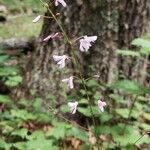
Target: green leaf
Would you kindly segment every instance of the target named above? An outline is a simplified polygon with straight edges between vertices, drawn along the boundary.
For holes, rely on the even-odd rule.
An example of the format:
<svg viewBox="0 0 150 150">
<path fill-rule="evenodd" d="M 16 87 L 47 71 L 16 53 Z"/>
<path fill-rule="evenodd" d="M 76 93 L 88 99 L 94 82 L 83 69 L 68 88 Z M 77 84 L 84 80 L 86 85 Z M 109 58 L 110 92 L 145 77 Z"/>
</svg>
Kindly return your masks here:
<svg viewBox="0 0 150 150">
<path fill-rule="evenodd" d="M 83 144 L 80 146 L 80 150 L 90 150 L 91 149 L 90 146 L 91 145 Z"/>
<path fill-rule="evenodd" d="M 21 119 L 27 121 L 28 120 L 32 120 L 36 119 L 35 115 L 33 115 L 33 114 L 26 111 L 27 110 L 23 110 L 19 109 L 21 110 L 16 110 L 12 109 L 11 111 L 11 115 L 16 118 Z"/>
<path fill-rule="evenodd" d="M 133 126 L 127 125 L 126 126 L 126 130 L 124 134 L 120 134 L 122 131 L 124 127 L 124 124 L 119 124 L 117 125 L 113 125 L 115 126 L 111 127 L 111 133 L 113 137 L 113 140 L 122 146 L 126 146 L 127 145 L 132 144 L 138 139 L 136 138 L 141 136 L 138 130 L 137 129 L 132 127 Z"/>
<path fill-rule="evenodd" d="M 97 100 L 101 98 L 102 98 L 102 94 L 98 91 L 96 91 L 95 95 L 94 93 L 94 98 Z"/>
<path fill-rule="evenodd" d="M 42 99 L 40 98 L 36 98 L 33 104 L 34 109 L 37 111 L 41 111 L 42 103 Z"/>
<path fill-rule="evenodd" d="M 139 127 L 145 130 L 146 131 L 150 131 L 150 125 L 147 123 L 139 123 Z"/>
<path fill-rule="evenodd" d="M 4 104 L 9 103 L 12 101 L 9 96 L 4 95 L 0 95 L 0 103 L 6 103 Z"/>
<path fill-rule="evenodd" d="M 129 113 L 129 109 L 125 108 L 119 108 L 115 110 L 117 114 L 124 118 L 128 118 Z"/>
<path fill-rule="evenodd" d="M 120 80 L 122 81 L 117 81 L 117 82 L 110 85 L 107 85 L 112 89 L 117 89 L 125 93 L 131 94 L 135 94 L 138 95 L 143 94 L 143 92 L 140 86 L 136 83 L 132 81 L 128 80 Z"/>
<path fill-rule="evenodd" d="M 5 76 L 12 75 L 16 75 L 18 73 L 18 69 L 16 67 L 4 66 L 5 67 L 1 67 L 0 70 L 0 76 Z"/>
<path fill-rule="evenodd" d="M 57 139 L 58 140 L 59 139 L 63 139 L 65 136 L 66 131 L 65 126 L 61 127 L 63 126 L 59 127 L 60 126 L 56 127 L 55 127 L 51 129 L 51 135 Z"/>
<path fill-rule="evenodd" d="M 80 92 L 83 96 L 86 95 L 86 91 L 82 89 L 81 88 Z"/>
<path fill-rule="evenodd" d="M 113 118 L 113 116 L 107 112 L 106 111 L 102 113 L 100 113 L 100 117 L 99 117 L 101 122 L 104 122 L 102 123 L 107 122 Z"/>
<path fill-rule="evenodd" d="M 13 147 L 16 148 L 18 149 L 16 150 L 26 150 L 26 145 L 25 147 L 26 142 L 15 142 L 17 143 L 13 143 Z"/>
<path fill-rule="evenodd" d="M 90 106 L 86 107 L 78 107 L 78 111 L 84 115 L 88 117 L 91 117 L 92 115 L 91 111 Z M 98 112 L 98 110 L 95 106 L 93 107 L 92 105 L 92 110 L 94 115 L 97 116 L 101 113 Z"/>
<path fill-rule="evenodd" d="M 142 89 L 143 93 L 148 94 L 150 94 L 150 87 L 142 87 Z"/>
<path fill-rule="evenodd" d="M 29 131 L 25 128 L 21 128 L 23 129 L 18 129 L 12 132 L 11 135 L 15 135 L 19 136 L 23 138 L 27 137 L 27 132 Z"/>
<path fill-rule="evenodd" d="M 72 127 L 68 132 L 67 134 L 69 135 L 73 135 L 74 137 L 79 139 L 85 142 L 89 141 L 88 140 L 88 137 L 86 133 L 86 132 L 74 127 Z"/>
<path fill-rule="evenodd" d="M 124 56 L 133 56 L 140 57 L 140 53 L 138 52 L 137 52 L 130 50 L 122 50 L 118 49 L 117 48 L 116 53 Z"/>
<path fill-rule="evenodd" d="M 22 77 L 20 76 L 9 76 L 5 83 L 6 85 L 11 87 L 16 86 L 20 83 L 22 82 Z"/>
<path fill-rule="evenodd" d="M 94 79 L 90 79 L 92 80 L 88 80 L 86 83 L 87 86 L 90 87 L 99 87 L 99 86 L 98 82 Z"/>
<path fill-rule="evenodd" d="M 146 48 L 150 48 L 150 41 L 145 39 L 139 38 L 135 39 L 130 43 L 133 45 L 140 46 Z"/>
<path fill-rule="evenodd" d="M 144 114 L 144 118 L 150 121 L 150 113 L 144 113 L 143 116 Z"/>
<path fill-rule="evenodd" d="M 4 140 L 0 139 L 0 149 L 9 150 L 11 146 L 11 144 L 6 143 Z"/>
<path fill-rule="evenodd" d="M 116 108 L 116 113 L 122 117 L 124 118 L 128 118 L 129 112 L 130 110 L 127 108 L 118 108 L 117 110 Z M 138 118 L 139 112 L 138 111 L 133 109 L 131 113 L 131 117 L 136 118 L 134 119 Z"/>
<path fill-rule="evenodd" d="M 149 145 L 150 144 L 150 137 L 148 135 L 145 135 L 143 136 L 143 135 L 141 135 L 136 137 L 136 141 L 133 142 L 136 142 L 136 144 L 138 146 L 142 144 L 148 144 Z M 138 139 L 139 139 L 139 140 Z M 137 140 L 138 140 L 138 141 Z M 137 142 L 136 141 L 137 141 Z"/>
<path fill-rule="evenodd" d="M 123 102 L 124 101 L 123 97 L 117 94 L 110 94 L 109 97 L 115 101 L 119 102 Z"/>
<path fill-rule="evenodd" d="M 140 49 L 140 53 L 144 55 L 149 55 L 150 53 L 150 47 L 148 48 L 142 48 Z"/>
<path fill-rule="evenodd" d="M 2 63 L 6 61 L 7 59 L 8 61 L 9 56 L 5 55 L 0 55 L 0 63 Z"/>
<path fill-rule="evenodd" d="M 53 149 L 51 150 L 56 150 L 56 147 L 52 145 L 52 140 L 43 138 L 37 138 L 39 139 L 30 140 L 32 141 L 22 142 L 18 142 L 12 145 L 14 146 L 14 147 L 20 150 L 48 150 Z"/>
<path fill-rule="evenodd" d="M 40 138 L 44 138 L 45 136 L 44 132 L 41 130 L 37 130 L 35 131 L 30 135 L 26 136 L 28 140 L 32 141 L 32 140 Z"/>
</svg>

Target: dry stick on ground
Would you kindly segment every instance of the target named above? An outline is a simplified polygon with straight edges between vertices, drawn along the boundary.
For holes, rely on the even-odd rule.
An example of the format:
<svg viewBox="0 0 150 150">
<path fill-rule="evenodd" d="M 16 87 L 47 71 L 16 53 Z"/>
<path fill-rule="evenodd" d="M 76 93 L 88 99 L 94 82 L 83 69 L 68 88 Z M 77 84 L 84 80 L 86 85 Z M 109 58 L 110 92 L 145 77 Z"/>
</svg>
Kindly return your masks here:
<svg viewBox="0 0 150 150">
<path fill-rule="evenodd" d="M 34 46 L 35 39 L 33 38 L 34 39 L 19 38 L 11 38 L 9 39 L 4 39 L 2 40 L 1 38 L 0 43 L 0 48 L 5 49 L 13 50 L 20 49 L 31 51 L 32 51 L 32 50 Z"/>
</svg>

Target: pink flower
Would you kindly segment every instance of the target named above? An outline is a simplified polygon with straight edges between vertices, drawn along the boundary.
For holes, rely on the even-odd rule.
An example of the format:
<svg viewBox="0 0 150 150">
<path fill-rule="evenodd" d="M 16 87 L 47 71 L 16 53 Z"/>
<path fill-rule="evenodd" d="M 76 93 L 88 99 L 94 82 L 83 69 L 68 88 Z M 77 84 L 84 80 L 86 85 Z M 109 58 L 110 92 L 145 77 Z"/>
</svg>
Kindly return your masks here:
<svg viewBox="0 0 150 150">
<path fill-rule="evenodd" d="M 68 102 L 68 106 L 70 110 L 70 113 L 75 114 L 77 109 L 78 102 L 76 101 L 74 102 Z"/>
<path fill-rule="evenodd" d="M 66 79 L 63 79 L 62 82 L 66 83 L 70 89 L 73 89 L 74 88 L 73 81 L 73 76 L 70 77 Z"/>
<path fill-rule="evenodd" d="M 106 106 L 106 102 L 104 102 L 100 100 L 98 100 L 98 110 L 102 112 L 104 112 L 104 106 Z"/>
<path fill-rule="evenodd" d="M 34 19 L 33 18 L 32 22 L 35 23 L 39 21 L 41 17 L 41 15 L 39 15 Z"/>
<path fill-rule="evenodd" d="M 49 39 L 53 39 L 59 36 L 59 35 L 58 31 L 57 33 L 50 35 L 43 39 L 44 42 L 48 41 Z"/>
<path fill-rule="evenodd" d="M 65 67 L 65 60 L 68 59 L 68 56 L 64 55 L 60 56 L 54 55 L 53 58 L 56 63 L 57 61 L 57 64 L 59 67 L 61 69 Z"/>
<path fill-rule="evenodd" d="M 92 36 L 86 37 L 88 36 L 83 36 L 82 40 L 81 38 L 80 41 L 80 51 L 84 52 L 85 50 L 87 52 L 90 47 L 92 46 L 91 43 L 91 42 L 95 42 L 97 40 L 97 36 Z"/>
<path fill-rule="evenodd" d="M 65 8 L 67 6 L 66 2 L 63 0 L 55 0 L 55 6 L 58 6 L 59 3 L 63 5 Z"/>
</svg>

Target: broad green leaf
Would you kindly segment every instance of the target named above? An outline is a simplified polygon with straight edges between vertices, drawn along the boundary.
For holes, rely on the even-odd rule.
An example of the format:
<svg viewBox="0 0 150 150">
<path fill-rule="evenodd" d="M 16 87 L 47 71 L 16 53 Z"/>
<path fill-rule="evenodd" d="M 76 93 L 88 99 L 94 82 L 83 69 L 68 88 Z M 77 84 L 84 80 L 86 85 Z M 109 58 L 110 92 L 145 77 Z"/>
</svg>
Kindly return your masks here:
<svg viewBox="0 0 150 150">
<path fill-rule="evenodd" d="M 87 94 L 87 92 L 85 90 L 81 89 L 80 92 L 83 96 Z"/>
<path fill-rule="evenodd" d="M 150 94 L 150 87 L 142 87 L 142 89 L 143 93 L 148 94 Z"/>
<path fill-rule="evenodd" d="M 13 147 L 16 148 L 18 149 L 16 150 L 26 150 L 26 145 L 25 147 L 26 142 L 15 142 L 17 143 L 13 143 Z"/>
<path fill-rule="evenodd" d="M 120 108 L 115 110 L 117 114 L 124 118 L 128 118 L 129 113 L 129 109 L 126 108 L 122 109 L 124 108 Z"/>
<path fill-rule="evenodd" d="M 75 136 L 74 137 L 79 139 L 85 142 L 89 141 L 88 140 L 88 137 L 86 132 L 74 127 L 73 127 L 66 133 L 69 135 Z"/>
<path fill-rule="evenodd" d="M 7 59 L 8 61 L 9 56 L 5 55 L 0 55 L 0 63 L 2 63 L 6 61 Z"/>
<path fill-rule="evenodd" d="M 78 107 L 78 111 L 84 115 L 84 116 L 91 117 L 92 115 L 88 106 L 87 108 L 82 107 Z"/>
<path fill-rule="evenodd" d="M 120 80 L 122 81 L 117 81 L 117 82 L 110 85 L 108 86 L 112 89 L 117 89 L 125 93 L 131 94 L 135 94 L 138 95 L 143 94 L 143 92 L 140 86 L 136 83 L 132 81 L 128 80 Z"/>
<path fill-rule="evenodd" d="M 124 56 L 133 56 L 140 57 L 140 53 L 138 52 L 137 52 L 130 50 L 122 50 L 118 49 L 117 48 L 116 53 Z"/>
<path fill-rule="evenodd" d="M 0 95 L 0 103 L 10 103 L 12 101 L 9 96 L 4 95 Z"/>
<path fill-rule="evenodd" d="M 28 130 L 25 128 L 21 128 L 23 129 L 18 129 L 12 132 L 11 135 L 15 135 L 19 136 L 23 138 L 25 138 L 27 135 Z"/>
<path fill-rule="evenodd" d="M 143 116 L 144 114 L 144 118 L 150 121 L 150 113 L 144 113 Z"/>
<path fill-rule="evenodd" d="M 37 139 L 29 141 L 25 143 L 25 146 L 27 150 L 48 150 L 53 149 L 52 142 L 53 144 L 52 140 L 48 139 L 50 140 L 43 138 L 37 138 Z"/>
<path fill-rule="evenodd" d="M 109 97 L 114 100 L 120 102 L 121 102 L 125 101 L 122 96 L 121 96 L 117 94 L 110 94 Z"/>
<path fill-rule="evenodd" d="M 11 146 L 11 144 L 6 143 L 4 140 L 0 139 L 0 149 L 9 150 Z"/>
<path fill-rule="evenodd" d="M 117 108 L 119 109 L 115 109 L 116 113 L 122 117 L 124 118 L 128 118 L 129 112 L 130 111 L 129 108 Z M 131 117 L 136 118 L 138 118 L 139 112 L 138 111 L 133 109 L 131 113 Z"/>
<path fill-rule="evenodd" d="M 142 144 L 147 144 L 150 145 L 150 137 L 147 134 L 143 136 L 143 135 L 141 135 L 136 137 L 136 141 L 133 142 L 136 142 L 136 144 L 138 146 Z M 138 139 L 139 139 L 139 140 Z M 138 141 L 137 140 L 138 140 Z M 136 141 L 137 141 L 137 142 Z"/>
<path fill-rule="evenodd" d="M 34 102 L 33 101 L 33 106 L 36 111 L 41 111 L 42 103 L 42 99 L 40 98 L 36 98 Z"/>
<path fill-rule="evenodd" d="M 97 136 L 100 136 L 102 134 L 110 134 L 111 132 L 111 127 L 108 125 L 98 125 L 100 126 L 93 127 L 92 130 Z"/>
<path fill-rule="evenodd" d="M 113 137 L 113 140 L 119 144 L 123 146 L 125 146 L 129 144 L 133 144 L 137 139 L 137 138 L 141 136 L 138 130 L 135 128 L 129 125 L 126 125 L 126 129 L 124 133 L 125 134 L 121 134 L 123 130 L 124 126 L 124 124 L 120 124 L 116 125 L 115 124 L 112 128 L 111 126 L 111 133 Z"/>
<path fill-rule="evenodd" d="M 99 85 L 97 81 L 98 80 L 90 79 L 92 80 L 88 80 L 86 83 L 87 86 L 90 87 L 99 87 Z"/>
<path fill-rule="evenodd" d="M 53 127 L 51 130 L 51 135 L 54 137 L 58 140 L 59 139 L 63 139 L 65 137 L 66 131 L 65 126 L 63 127 Z"/>
<path fill-rule="evenodd" d="M 99 119 L 100 117 L 100 121 L 104 123 L 105 122 L 107 122 L 113 118 L 113 116 L 107 112 L 105 110 L 105 112 L 98 114 L 100 115 Z"/>
<path fill-rule="evenodd" d="M 16 75 L 18 73 L 18 69 L 15 67 L 6 66 L 4 67 L 0 67 L 0 76 L 5 76 L 12 75 Z"/>
<path fill-rule="evenodd" d="M 31 113 L 27 112 L 28 111 L 21 109 L 23 110 L 17 110 L 11 109 L 11 114 L 13 117 L 21 119 L 26 121 L 27 120 L 32 120 L 36 119 L 36 116 Z"/>
<path fill-rule="evenodd" d="M 80 150 L 90 150 L 91 149 L 90 146 L 91 145 L 83 144 L 80 146 Z"/>
<path fill-rule="evenodd" d="M 102 94 L 98 91 L 96 91 L 95 95 L 94 93 L 94 98 L 97 100 L 101 98 L 102 98 Z"/>
<path fill-rule="evenodd" d="M 20 76 L 9 76 L 5 83 L 6 85 L 11 87 L 16 86 L 20 83 L 22 82 L 22 77 Z"/>
<path fill-rule="evenodd" d="M 150 131 L 150 125 L 147 123 L 139 123 L 139 127 L 145 130 L 146 131 Z"/>
<path fill-rule="evenodd" d="M 93 106 L 90 108 L 90 106 L 86 107 L 78 107 L 78 111 L 84 115 L 88 117 L 91 117 L 92 115 L 92 113 L 93 111 L 93 113 L 95 116 L 99 116 L 99 114 L 100 114 L 97 107 L 93 107 Z M 91 111 L 91 110 L 92 107 L 92 112 Z"/>
<path fill-rule="evenodd" d="M 135 39 L 130 43 L 133 45 L 140 46 L 146 48 L 150 48 L 150 41 L 145 39 L 139 38 Z"/>
<path fill-rule="evenodd" d="M 35 131 L 30 135 L 27 136 L 27 139 L 31 141 L 35 139 L 42 138 L 46 137 L 45 136 L 44 132 L 41 130 L 37 130 Z"/>
<path fill-rule="evenodd" d="M 66 105 L 61 105 L 60 108 L 61 111 L 65 113 L 70 111 L 69 110 L 69 109 L 67 105 L 65 104 Z"/>
<path fill-rule="evenodd" d="M 150 53 L 150 47 L 148 48 L 142 48 L 140 49 L 140 53 L 144 55 L 149 55 Z"/>
</svg>

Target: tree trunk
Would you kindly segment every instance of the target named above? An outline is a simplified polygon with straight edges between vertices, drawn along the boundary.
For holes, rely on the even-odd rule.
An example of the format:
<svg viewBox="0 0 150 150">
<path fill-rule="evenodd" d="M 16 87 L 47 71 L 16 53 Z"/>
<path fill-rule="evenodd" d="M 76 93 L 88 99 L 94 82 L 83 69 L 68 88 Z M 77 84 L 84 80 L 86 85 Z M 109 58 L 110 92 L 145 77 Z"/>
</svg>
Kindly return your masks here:
<svg viewBox="0 0 150 150">
<path fill-rule="evenodd" d="M 143 63 L 136 59 L 130 58 L 127 59 L 116 55 L 114 51 L 118 48 L 129 48 L 130 43 L 133 39 L 141 36 L 148 32 L 148 27 L 150 12 L 149 0 L 97 0 L 93 1 L 85 0 L 79 0 L 69 1 L 69 0 L 65 2 L 69 5 L 65 8 L 60 6 L 56 8 L 53 7 L 52 10 L 55 13 L 60 12 L 60 17 L 61 23 L 70 39 L 75 39 L 81 36 L 86 35 L 90 36 L 97 35 L 98 39 L 94 45 L 90 49 L 88 53 L 81 53 L 77 47 L 77 51 L 79 52 L 78 56 L 82 65 L 82 71 L 85 76 L 90 76 L 96 74 L 100 74 L 100 82 L 105 83 L 112 83 L 117 79 L 120 72 L 128 78 L 138 79 L 140 74 L 139 66 L 143 67 Z M 54 63 L 52 59 L 52 54 L 66 54 L 71 55 L 69 50 L 69 46 L 64 43 L 63 39 L 57 40 L 51 40 L 48 42 L 41 42 L 43 38 L 47 36 L 52 33 L 60 32 L 59 28 L 56 24 L 54 20 L 50 19 L 44 19 L 43 27 L 40 35 L 35 45 L 35 50 L 27 60 L 27 64 L 24 68 L 24 81 L 22 86 L 18 89 L 14 91 L 16 97 L 23 97 L 30 94 L 31 90 L 35 90 L 39 95 L 44 97 L 51 92 L 55 94 L 60 98 L 61 96 L 57 94 L 61 87 L 61 80 L 65 74 L 66 75 L 74 74 L 73 67 L 71 63 L 62 71 L 57 70 Z M 95 68 L 94 72 L 89 65 L 91 65 Z M 144 69 L 147 69 L 145 62 L 144 64 Z M 49 11 L 44 15 L 49 16 Z M 142 75 L 142 83 L 145 80 Z"/>
</svg>

